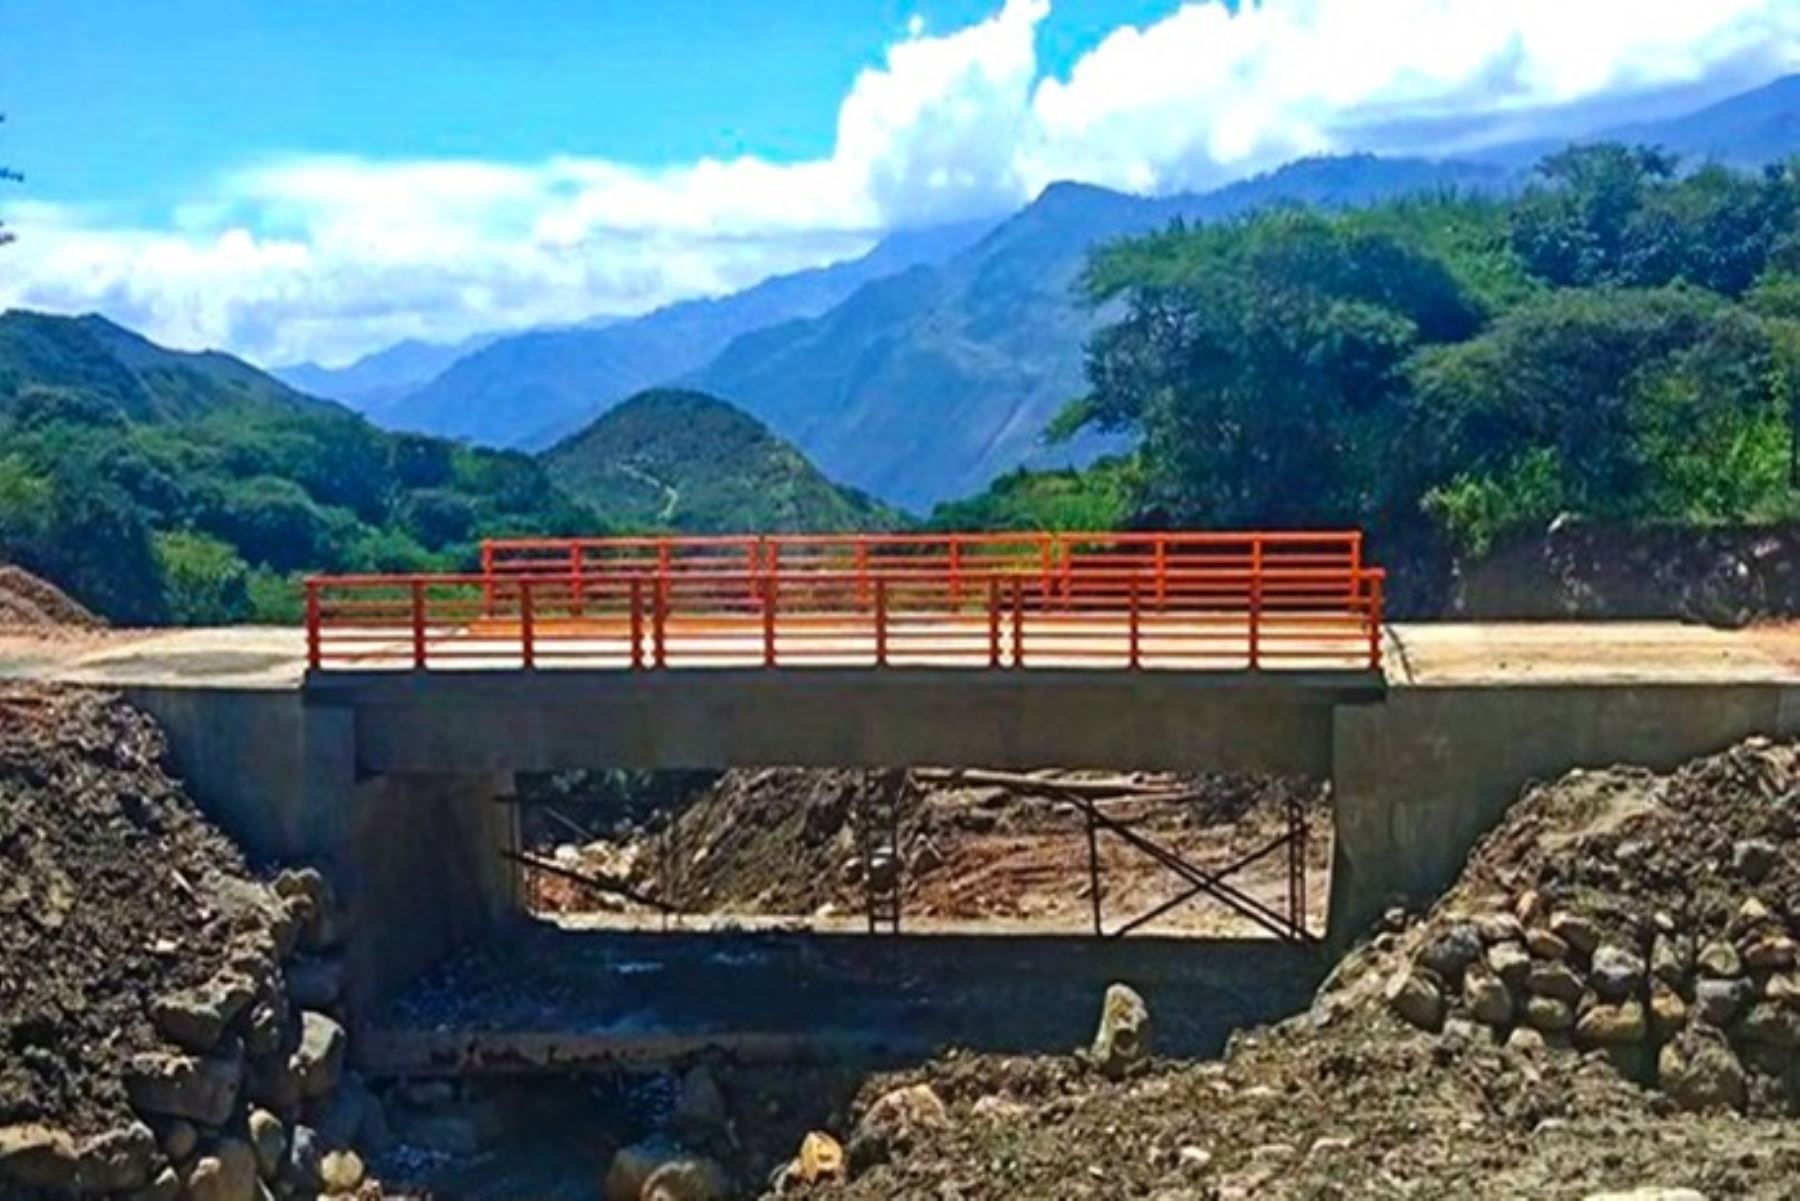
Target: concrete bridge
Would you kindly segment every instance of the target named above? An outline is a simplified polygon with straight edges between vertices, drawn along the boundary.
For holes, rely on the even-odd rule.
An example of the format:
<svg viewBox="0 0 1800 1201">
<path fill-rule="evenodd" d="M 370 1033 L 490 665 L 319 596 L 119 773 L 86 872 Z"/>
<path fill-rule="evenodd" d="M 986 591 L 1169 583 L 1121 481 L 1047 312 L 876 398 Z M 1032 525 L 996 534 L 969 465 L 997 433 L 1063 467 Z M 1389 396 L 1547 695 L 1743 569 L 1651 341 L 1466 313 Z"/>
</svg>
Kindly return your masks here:
<svg viewBox="0 0 1800 1201">
<path fill-rule="evenodd" d="M 958 579 L 975 597 L 967 610 L 936 598 L 954 650 L 934 664 L 921 607 L 896 606 L 888 586 L 865 589 L 867 610 L 836 596 L 830 614 L 806 609 L 805 635 L 821 661 L 762 662 L 790 650 L 761 590 L 675 635 L 683 616 L 590 571 L 558 600 L 485 574 L 453 602 L 474 606 L 469 656 L 421 583 L 370 584 L 398 595 L 398 612 L 349 607 L 368 634 L 351 659 L 334 662 L 321 628 L 106 634 L 89 643 L 0 641 L 0 674 L 118 687 L 162 722 L 191 791 L 257 858 L 318 862 L 341 885 L 357 919 L 350 960 L 363 1004 L 375 1003 L 459 943 L 491 931 L 516 911 L 515 872 L 494 851 L 516 843 L 515 806 L 502 804 L 517 773 L 580 767 L 889 766 L 967 764 L 1265 771 L 1328 778 L 1333 786 L 1334 847 L 1328 942 L 1352 939 L 1395 893 L 1426 899 L 1453 878 L 1470 847 L 1529 780 L 1622 761 L 1666 768 L 1751 734 L 1790 735 L 1800 729 L 1800 636 L 1784 629 L 1725 632 L 1679 625 L 1386 625 L 1350 584 L 1361 563 L 1336 565 L 1328 593 L 1256 612 L 1281 586 L 1241 580 L 1236 611 L 1189 576 L 1190 603 L 1150 615 L 1151 582 L 1126 610 L 1086 609 L 1078 562 L 1054 595 L 1034 576 L 1036 603 L 1019 600 L 977 570 Z M 531 628 L 563 657 L 527 665 L 518 643 Z M 1256 640 L 1294 654 L 1247 667 Z M 704 642 L 713 660 L 683 665 L 678 648 Z M 858 625 L 875 615 L 896 623 L 884 634 Z M 659 670 L 649 628 L 664 629 Z M 986 634 L 1000 626 L 1002 668 Z M 1298 618 L 1327 613 L 1326 633 Z M 596 588 L 624 599 L 610 612 Z"/>
</svg>

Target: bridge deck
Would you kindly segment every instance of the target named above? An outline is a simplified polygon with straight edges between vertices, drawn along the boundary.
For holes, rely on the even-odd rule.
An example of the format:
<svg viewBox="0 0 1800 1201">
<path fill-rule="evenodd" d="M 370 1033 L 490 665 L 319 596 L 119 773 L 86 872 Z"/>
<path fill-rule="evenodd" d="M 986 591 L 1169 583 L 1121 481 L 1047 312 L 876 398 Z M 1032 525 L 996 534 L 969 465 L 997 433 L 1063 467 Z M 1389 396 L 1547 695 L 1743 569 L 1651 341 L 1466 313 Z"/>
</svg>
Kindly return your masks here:
<svg viewBox="0 0 1800 1201">
<path fill-rule="evenodd" d="M 1391 624 L 1384 631 L 1383 671 L 1391 688 L 1572 683 L 1800 683 L 1800 623 L 1770 624 L 1732 631 L 1668 622 L 1420 622 Z M 148 685 L 280 689 L 297 689 L 306 678 L 306 636 L 297 628 L 221 627 L 202 629 L 120 630 L 52 637 L 0 632 L 0 679 L 53 680 L 112 686 Z M 498 656 L 466 665 L 469 670 L 516 670 L 516 657 Z"/>
</svg>

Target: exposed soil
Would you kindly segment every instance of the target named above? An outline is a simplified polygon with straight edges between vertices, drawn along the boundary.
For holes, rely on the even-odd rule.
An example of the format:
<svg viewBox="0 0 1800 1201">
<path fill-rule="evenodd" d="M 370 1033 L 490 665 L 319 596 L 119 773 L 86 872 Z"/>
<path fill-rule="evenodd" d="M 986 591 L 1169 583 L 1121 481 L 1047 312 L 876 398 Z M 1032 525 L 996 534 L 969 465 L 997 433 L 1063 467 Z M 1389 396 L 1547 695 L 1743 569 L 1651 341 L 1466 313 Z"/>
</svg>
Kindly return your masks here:
<svg viewBox="0 0 1800 1201">
<path fill-rule="evenodd" d="M 53 584 L 15 565 L 0 564 L 0 633 L 31 633 L 46 637 L 104 628 L 106 623 Z"/>
<path fill-rule="evenodd" d="M 1159 1197 L 1578 1197 L 1651 1185 L 1694 1188 L 1707 1197 L 1800 1198 L 1800 1051 L 1788 1034 L 1800 1019 L 1792 943 L 1800 921 L 1800 747 L 1754 741 L 1665 777 L 1633 769 L 1579 773 L 1530 792 L 1474 853 L 1458 885 L 1421 921 L 1392 914 L 1392 928 L 1346 959 L 1306 1016 L 1235 1039 L 1218 1063 L 1149 1062 L 1116 1083 L 1081 1056 L 1024 1059 L 950 1054 L 914 1071 L 868 1080 L 855 1107 L 862 1123 L 839 1128 L 851 1152 L 853 1180 L 832 1194 L 846 1198 Z M 1640 954 L 1634 977 L 1628 960 L 1619 997 L 1585 995 L 1569 1006 L 1580 1028 L 1537 1032 L 1538 1005 L 1476 1020 L 1455 980 L 1430 973 L 1474 930 L 1476 962 L 1465 973 L 1480 980 L 1497 946 L 1599 982 L 1616 948 Z M 1694 1000 L 1709 967 L 1670 968 L 1657 938 L 1728 943 L 1743 955 L 1744 1013 L 1715 1027 Z M 1588 1022 L 1603 1005 L 1618 1010 L 1656 994 L 1668 972 L 1689 1008 L 1680 1024 L 1648 1023 L 1621 1039 Z M 946 1112 L 870 1138 L 877 1099 L 916 1082 L 930 1084 Z M 1728 1049 L 1745 1085 L 1739 1094 L 1697 1091 L 1688 1053 L 1698 1046 Z M 1394 982 L 1423 975 L 1445 994 L 1436 1012 L 1399 1017 Z M 1553 924 L 1574 940 L 1559 951 L 1541 937 Z M 857 1165 L 859 1142 L 880 1152 Z M 1773 1007 L 1751 1019 L 1751 1003 Z"/>
<path fill-rule="evenodd" d="M 1046 771 L 1011 780 L 1003 773 L 825 771 L 767 769 L 729 772 L 668 812 L 617 826 L 607 837 L 545 849 L 564 867 L 623 886 L 625 895 L 609 895 L 547 872 L 532 873 L 535 906 L 548 912 L 647 911 L 629 898 L 664 901 L 687 913 L 826 918 L 862 914 L 867 903 L 865 872 L 897 819 L 905 921 L 917 923 L 1017 923 L 1035 928 L 1081 930 L 1092 924 L 1087 829 L 1083 809 L 1058 790 L 1081 785 L 1112 792 L 1097 803 L 1107 818 L 1202 867 L 1218 868 L 1265 847 L 1285 832 L 1290 802 L 1308 821 L 1309 909 L 1315 925 L 1322 924 L 1330 847 L 1325 789 L 1311 782 L 1232 776 L 1191 777 Z M 1098 836 L 1104 921 L 1111 928 L 1182 892 L 1182 881 L 1113 831 Z M 1215 904 L 1195 903 L 1175 908 L 1147 929 L 1213 936 L 1255 932 L 1256 927 Z M 1276 909 L 1286 907 L 1286 856 L 1278 850 L 1230 879 Z"/>
<path fill-rule="evenodd" d="M 0 931 L 0 1049 L 0 1125 L 44 1119 L 82 1135 L 112 1128 L 131 1118 L 121 1078 L 130 1055 L 163 1045 L 147 1014 L 154 996 L 201 983 L 223 965 L 233 933 L 231 917 L 204 899 L 221 877 L 248 875 L 238 850 L 203 818 L 164 769 L 165 742 L 150 720 L 109 695 L 0 684 Z"/>
</svg>

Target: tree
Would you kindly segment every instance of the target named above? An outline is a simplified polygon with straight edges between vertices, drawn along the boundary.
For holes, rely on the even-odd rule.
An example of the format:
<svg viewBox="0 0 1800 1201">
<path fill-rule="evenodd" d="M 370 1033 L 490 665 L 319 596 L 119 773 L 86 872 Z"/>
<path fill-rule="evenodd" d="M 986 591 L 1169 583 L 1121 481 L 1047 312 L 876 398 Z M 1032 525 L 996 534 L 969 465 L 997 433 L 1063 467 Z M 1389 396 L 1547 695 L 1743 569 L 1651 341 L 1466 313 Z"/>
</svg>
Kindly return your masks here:
<svg viewBox="0 0 1800 1201">
<path fill-rule="evenodd" d="M 1654 183 L 1672 177 L 1678 160 L 1652 148 L 1606 143 L 1568 148 L 1545 159 L 1536 170 L 1543 182 L 1529 190 L 1513 210 L 1510 233 L 1513 250 L 1532 274 L 1558 287 L 1581 287 L 1622 281 L 1630 232 Z"/>
</svg>

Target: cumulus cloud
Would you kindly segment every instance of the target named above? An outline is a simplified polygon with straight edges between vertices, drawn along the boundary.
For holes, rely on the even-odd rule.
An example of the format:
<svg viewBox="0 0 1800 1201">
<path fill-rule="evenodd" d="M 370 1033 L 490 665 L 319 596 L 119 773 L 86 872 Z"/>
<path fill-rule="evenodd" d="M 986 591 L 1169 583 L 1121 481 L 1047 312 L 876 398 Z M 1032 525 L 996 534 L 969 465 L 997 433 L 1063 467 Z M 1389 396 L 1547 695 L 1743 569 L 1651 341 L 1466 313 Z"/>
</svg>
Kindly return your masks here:
<svg viewBox="0 0 1800 1201">
<path fill-rule="evenodd" d="M 1355 149 L 1457 152 L 1496 139 L 1550 131 L 1627 98 L 1769 77 L 1800 62 L 1800 5 L 1790 0 L 1505 0 L 1277 0 L 1189 3 L 1157 23 L 1115 30 L 1059 79 L 1042 75 L 1035 39 L 1053 0 L 1008 0 L 983 22 L 938 34 L 915 19 L 878 65 L 860 73 L 839 105 L 833 153 L 815 161 L 779 164 L 748 156 L 655 170 L 601 159 L 558 158 L 536 164 L 303 157 L 246 164 L 154 225 L 116 226 L 91 213 L 43 205 L 12 205 L 8 221 L 23 237 L 2 263 L 0 304 L 107 312 L 177 346 L 222 345 L 269 362 L 312 356 L 335 362 L 402 337 L 440 338 L 644 309 L 682 297 L 737 289 L 765 276 L 862 252 L 887 228 L 1005 212 L 1056 179 L 1073 178 L 1143 192 L 1210 186 L 1304 154 Z"/>
</svg>

